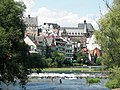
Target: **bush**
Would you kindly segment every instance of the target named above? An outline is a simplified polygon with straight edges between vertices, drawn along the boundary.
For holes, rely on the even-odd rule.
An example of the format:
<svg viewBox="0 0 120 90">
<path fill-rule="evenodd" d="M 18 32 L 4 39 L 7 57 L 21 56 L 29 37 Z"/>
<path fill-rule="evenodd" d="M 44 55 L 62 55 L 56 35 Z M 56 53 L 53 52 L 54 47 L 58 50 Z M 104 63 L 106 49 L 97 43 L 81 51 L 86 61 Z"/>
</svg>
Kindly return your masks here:
<svg viewBox="0 0 120 90">
<path fill-rule="evenodd" d="M 111 88 L 109 89 L 119 88 L 118 85 L 118 80 L 110 80 L 104 85 L 109 88 Z"/>
<path fill-rule="evenodd" d="M 111 74 L 109 78 L 110 78 L 108 82 L 107 82 L 105 86 L 111 89 L 114 88 L 120 88 L 120 67 L 116 67 L 118 66 L 114 67 L 111 69 Z"/>
<path fill-rule="evenodd" d="M 98 57 L 96 60 L 96 65 L 101 65 L 103 60 L 103 58 L 102 57 Z"/>
<path fill-rule="evenodd" d="M 45 59 L 42 55 L 34 53 L 32 54 L 30 54 L 29 59 L 28 63 L 27 61 L 27 66 L 29 69 L 36 68 L 41 68 L 42 69 L 48 66 L 48 65 Z"/>
<path fill-rule="evenodd" d="M 100 81 L 100 79 L 98 78 L 86 78 L 88 84 L 89 83 L 90 84 L 95 83 L 99 83 Z"/>
</svg>

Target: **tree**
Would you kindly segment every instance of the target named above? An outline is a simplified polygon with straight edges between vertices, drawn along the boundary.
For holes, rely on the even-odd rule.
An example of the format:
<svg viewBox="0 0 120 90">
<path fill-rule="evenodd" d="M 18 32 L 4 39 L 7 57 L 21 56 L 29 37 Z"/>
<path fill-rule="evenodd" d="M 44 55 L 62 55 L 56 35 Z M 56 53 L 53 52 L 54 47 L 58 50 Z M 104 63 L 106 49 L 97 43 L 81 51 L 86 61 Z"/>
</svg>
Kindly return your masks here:
<svg viewBox="0 0 120 90">
<path fill-rule="evenodd" d="M 32 54 L 30 54 L 28 64 L 27 62 L 28 66 L 26 66 L 30 69 L 37 68 L 43 69 L 43 68 L 47 67 L 47 63 L 45 59 L 42 55 L 34 53 Z"/>
<path fill-rule="evenodd" d="M 25 43 L 23 39 L 24 37 L 25 25 L 22 18 L 23 18 L 23 12 L 25 9 L 25 5 L 21 2 L 16 2 L 13 0 L 0 0 L 0 76 L 0 80 L 4 82 L 4 83 L 15 82 L 15 79 L 20 79 L 21 82 L 19 83 L 25 84 L 27 79 L 27 76 L 28 72 L 26 67 L 25 66 L 28 54 L 28 47 Z"/>
<path fill-rule="evenodd" d="M 120 0 L 114 0 L 111 8 L 107 3 L 108 10 L 109 9 L 108 13 L 101 18 L 99 22 L 99 24 L 100 30 L 96 32 L 96 37 L 97 41 L 100 45 L 102 50 L 103 56 L 102 54 L 103 62 L 104 64 L 108 66 L 113 68 L 112 71 L 109 81 L 106 84 L 106 86 L 109 88 L 120 88 L 120 77 L 119 79 L 120 75 L 120 11 L 119 13 L 120 7 Z"/>
<path fill-rule="evenodd" d="M 110 8 L 107 14 L 102 17 L 99 21 L 99 24 L 100 30 L 96 32 L 96 38 L 98 43 L 101 47 L 102 48 L 104 61 L 103 61 L 105 65 L 112 67 L 116 65 L 116 66 L 120 66 L 120 23 L 119 25 L 120 21 L 120 11 L 119 13 L 120 7 L 120 1 L 118 0 L 114 0 L 112 7 L 108 7 Z"/>
<path fill-rule="evenodd" d="M 57 67 L 62 67 L 63 66 L 63 62 L 65 58 L 64 54 L 59 52 L 58 54 L 57 61 Z"/>
<path fill-rule="evenodd" d="M 74 59 L 77 60 L 77 63 L 82 64 L 88 64 L 86 65 L 90 64 L 89 60 L 88 55 L 87 53 L 78 52 L 74 54 Z"/>
<path fill-rule="evenodd" d="M 61 67 L 63 65 L 62 61 L 63 62 L 65 57 L 64 54 L 57 51 L 53 51 L 52 55 L 52 59 L 51 64 L 53 66 Z"/>
</svg>

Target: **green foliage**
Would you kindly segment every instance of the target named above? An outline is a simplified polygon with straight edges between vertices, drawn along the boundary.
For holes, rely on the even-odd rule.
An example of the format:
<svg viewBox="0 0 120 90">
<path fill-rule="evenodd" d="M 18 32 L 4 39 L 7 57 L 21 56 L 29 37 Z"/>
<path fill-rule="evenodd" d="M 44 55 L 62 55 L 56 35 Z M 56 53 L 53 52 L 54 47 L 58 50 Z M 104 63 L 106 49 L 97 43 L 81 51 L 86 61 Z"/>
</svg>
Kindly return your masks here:
<svg viewBox="0 0 120 90">
<path fill-rule="evenodd" d="M 116 79 L 120 82 L 120 67 L 116 66 L 115 66 L 109 70 L 111 71 L 110 79 Z M 120 84 L 120 83 L 119 83 L 119 84 Z"/>
<path fill-rule="evenodd" d="M 64 54 L 57 51 L 53 51 L 52 56 L 52 61 L 51 62 L 52 66 L 57 67 L 62 67 L 63 63 L 61 62 L 63 62 L 65 58 Z"/>
<path fill-rule="evenodd" d="M 111 8 L 106 15 L 105 15 L 99 20 L 99 24 L 100 30 L 98 31 L 96 31 L 96 35 L 97 43 L 101 45 L 99 46 L 101 46 L 104 60 L 104 64 L 109 66 L 111 67 L 115 65 L 120 66 L 120 23 L 119 25 L 120 21 L 120 11 L 119 13 L 120 7 L 120 3 L 116 3 L 116 1 L 114 0 L 113 6 Z"/>
<path fill-rule="evenodd" d="M 115 80 L 110 80 L 104 85 L 107 87 L 111 89 L 118 88 L 120 88 L 118 86 L 118 82 L 115 78 Z"/>
<path fill-rule="evenodd" d="M 74 68 L 70 67 L 72 68 L 68 67 L 69 68 L 65 67 L 67 68 L 45 68 L 41 71 L 44 72 L 51 72 L 55 73 L 59 72 L 63 73 L 62 72 L 66 73 L 64 72 L 68 73 L 69 72 L 78 72 L 78 73 L 82 71 L 85 72 L 83 71 L 87 72 L 85 71 L 89 71 L 93 72 L 95 70 L 91 68 L 78 68 L 72 67 Z"/>
<path fill-rule="evenodd" d="M 116 88 L 120 88 L 120 67 L 114 67 L 110 69 L 111 73 L 109 81 L 106 83 L 106 87 L 111 88 L 109 89 Z"/>
<path fill-rule="evenodd" d="M 25 66 L 28 54 L 28 47 L 25 43 L 23 39 L 24 37 L 25 25 L 22 19 L 23 17 L 23 11 L 25 10 L 25 6 L 24 4 L 20 2 L 16 2 L 13 0 L 0 0 L 0 75 L 1 81 L 2 81 L 7 84 L 10 82 L 15 82 L 15 79 L 20 79 L 21 84 L 25 84 L 27 80 L 27 76 L 28 72 L 27 68 Z"/>
<path fill-rule="evenodd" d="M 82 63 L 81 59 L 83 59 L 83 54 L 80 52 L 79 52 L 75 54 L 74 57 L 77 61 L 78 63 Z"/>
<path fill-rule="evenodd" d="M 40 69 L 47 67 L 47 63 L 44 57 L 39 54 L 35 54 L 37 53 L 33 54 L 30 54 L 28 64 L 27 62 L 27 66 L 29 69 L 36 68 L 42 68 Z"/>
<path fill-rule="evenodd" d="M 79 65 L 86 64 L 91 64 L 89 63 L 88 54 L 80 52 L 79 52 L 75 54 L 74 57 L 77 61 L 77 62 Z"/>
<path fill-rule="evenodd" d="M 99 22 L 100 31 L 96 31 L 96 35 L 97 43 L 101 45 L 103 55 L 102 56 L 104 64 L 107 65 L 107 66 L 112 68 L 111 71 L 112 72 L 110 76 L 110 80 L 106 83 L 106 86 L 110 88 L 116 88 L 120 87 L 120 23 L 119 25 L 120 21 L 120 11 L 119 13 L 120 7 L 120 1 L 118 0 L 113 0 L 113 2 L 112 7 L 109 7 L 109 9 L 108 13 L 101 18 Z M 116 66 L 118 67 L 115 67 Z"/>
<path fill-rule="evenodd" d="M 100 81 L 100 79 L 98 78 L 86 78 L 87 83 L 91 84 L 94 83 L 99 83 Z"/>
<path fill-rule="evenodd" d="M 102 65 L 103 59 L 102 57 L 97 57 L 96 61 L 96 65 Z"/>
<path fill-rule="evenodd" d="M 52 59 L 51 58 L 47 58 L 46 60 L 47 64 L 48 67 L 52 67 L 52 63 L 51 65 L 52 62 Z"/>
</svg>

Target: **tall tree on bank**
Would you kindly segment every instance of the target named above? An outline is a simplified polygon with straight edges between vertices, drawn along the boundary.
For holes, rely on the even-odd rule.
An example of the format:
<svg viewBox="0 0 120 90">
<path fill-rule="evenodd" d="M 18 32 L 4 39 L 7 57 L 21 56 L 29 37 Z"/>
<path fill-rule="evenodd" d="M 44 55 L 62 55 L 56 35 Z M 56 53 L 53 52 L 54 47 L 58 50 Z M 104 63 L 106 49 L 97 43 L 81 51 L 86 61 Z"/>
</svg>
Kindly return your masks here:
<svg viewBox="0 0 120 90">
<path fill-rule="evenodd" d="M 120 0 L 114 0 L 112 5 L 111 7 L 106 4 L 107 5 L 109 10 L 108 13 L 103 16 L 102 17 L 99 22 L 99 26 L 100 30 L 96 32 L 96 37 L 97 41 L 101 46 L 103 53 L 103 60 L 105 61 L 103 61 L 105 65 L 112 67 L 115 66 L 119 66 L 120 68 L 120 11 L 119 13 L 120 7 Z"/>
<path fill-rule="evenodd" d="M 15 82 L 16 79 L 18 79 L 20 80 L 22 84 L 26 84 L 25 83 L 27 79 L 27 68 L 25 68 L 28 52 L 28 48 L 26 44 L 24 43 L 23 39 L 24 37 L 25 25 L 22 19 L 23 17 L 23 12 L 25 9 L 25 5 L 21 2 L 16 2 L 13 0 L 0 0 L 0 81 L 3 81 L 4 83 Z"/>
</svg>

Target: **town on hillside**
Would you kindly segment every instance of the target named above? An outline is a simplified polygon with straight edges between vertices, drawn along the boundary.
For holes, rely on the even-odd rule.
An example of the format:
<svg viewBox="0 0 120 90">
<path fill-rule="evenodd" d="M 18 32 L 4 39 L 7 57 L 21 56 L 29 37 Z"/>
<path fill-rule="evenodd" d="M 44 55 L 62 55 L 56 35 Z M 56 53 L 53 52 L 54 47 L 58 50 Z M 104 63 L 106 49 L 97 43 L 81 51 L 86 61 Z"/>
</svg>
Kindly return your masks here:
<svg viewBox="0 0 120 90">
<path fill-rule="evenodd" d="M 89 61 L 92 65 L 93 64 L 96 62 L 96 58 L 100 56 L 101 54 L 101 49 L 99 45 L 95 43 L 95 37 L 93 33 L 94 31 L 94 29 L 91 23 L 87 23 L 86 19 L 85 21 L 84 19 L 83 23 L 78 23 L 78 27 L 59 27 L 61 26 L 55 23 L 45 23 L 42 25 L 38 26 L 38 18 L 36 17 L 31 17 L 29 14 L 28 17 L 24 17 L 24 21 L 26 25 L 25 37 L 24 39 L 25 43 L 29 45 L 30 49 L 29 50 L 30 53 L 40 53 L 42 55 L 46 55 L 44 54 L 49 53 L 55 50 L 64 54 L 65 56 L 65 60 L 63 61 L 73 61 L 74 63 L 75 59 L 74 54 L 79 52 L 83 54 L 86 54 L 88 58 L 86 61 L 83 57 L 83 59 L 81 59 L 83 64 Z M 50 48 L 48 51 L 48 47 Z"/>
</svg>

